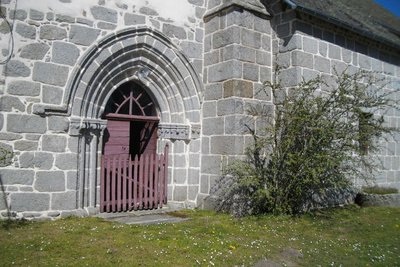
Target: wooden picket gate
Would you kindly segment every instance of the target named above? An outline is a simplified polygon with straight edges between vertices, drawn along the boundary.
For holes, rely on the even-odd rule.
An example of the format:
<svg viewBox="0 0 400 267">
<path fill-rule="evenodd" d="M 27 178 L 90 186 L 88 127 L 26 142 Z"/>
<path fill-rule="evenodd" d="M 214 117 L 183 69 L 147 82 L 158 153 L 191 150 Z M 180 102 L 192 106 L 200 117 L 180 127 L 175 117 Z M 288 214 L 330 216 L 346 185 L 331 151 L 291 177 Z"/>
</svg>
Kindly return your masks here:
<svg viewBox="0 0 400 267">
<path fill-rule="evenodd" d="M 132 159 L 129 155 L 123 154 L 117 155 L 103 155 L 102 159 L 101 178 L 100 208 L 101 212 L 119 212 L 135 210 L 150 209 L 154 209 L 162 207 L 167 201 L 168 151 L 168 145 L 166 145 L 163 154 L 150 153 L 146 153 L 139 156 L 137 155 Z"/>
</svg>

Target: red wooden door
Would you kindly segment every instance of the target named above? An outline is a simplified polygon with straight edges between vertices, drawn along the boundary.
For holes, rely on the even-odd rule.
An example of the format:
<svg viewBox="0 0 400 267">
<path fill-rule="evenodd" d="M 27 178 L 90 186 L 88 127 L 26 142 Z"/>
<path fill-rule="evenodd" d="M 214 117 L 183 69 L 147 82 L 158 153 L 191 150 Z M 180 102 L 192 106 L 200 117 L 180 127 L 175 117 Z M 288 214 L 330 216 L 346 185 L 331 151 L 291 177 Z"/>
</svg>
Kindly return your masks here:
<svg viewBox="0 0 400 267">
<path fill-rule="evenodd" d="M 104 137 L 105 141 L 104 150 L 104 155 L 128 155 L 130 152 L 130 122 L 128 121 L 112 120 L 108 120 L 106 129 Z"/>
</svg>

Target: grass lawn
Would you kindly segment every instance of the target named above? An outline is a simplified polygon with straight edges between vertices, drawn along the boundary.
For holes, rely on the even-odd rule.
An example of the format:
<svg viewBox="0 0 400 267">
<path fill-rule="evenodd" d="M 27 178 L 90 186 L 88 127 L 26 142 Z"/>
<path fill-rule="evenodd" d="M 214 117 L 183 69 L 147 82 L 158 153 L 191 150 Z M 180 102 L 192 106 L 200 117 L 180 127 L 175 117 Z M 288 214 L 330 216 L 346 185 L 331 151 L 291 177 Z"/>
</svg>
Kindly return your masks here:
<svg viewBox="0 0 400 267">
<path fill-rule="evenodd" d="M 39 222 L 0 223 L 0 266 L 7 266 L 226 266 L 250 266 L 264 258 L 289 266 L 400 266 L 400 208 L 361 208 L 353 206 L 347 208 L 330 210 L 311 215 L 304 215 L 296 218 L 284 216 L 265 216 L 237 219 L 225 214 L 218 214 L 208 211 L 189 210 L 176 213 L 177 216 L 188 216 L 190 220 L 175 224 L 146 225 L 142 226 L 113 223 L 97 218 L 70 218 L 53 221 Z"/>
</svg>

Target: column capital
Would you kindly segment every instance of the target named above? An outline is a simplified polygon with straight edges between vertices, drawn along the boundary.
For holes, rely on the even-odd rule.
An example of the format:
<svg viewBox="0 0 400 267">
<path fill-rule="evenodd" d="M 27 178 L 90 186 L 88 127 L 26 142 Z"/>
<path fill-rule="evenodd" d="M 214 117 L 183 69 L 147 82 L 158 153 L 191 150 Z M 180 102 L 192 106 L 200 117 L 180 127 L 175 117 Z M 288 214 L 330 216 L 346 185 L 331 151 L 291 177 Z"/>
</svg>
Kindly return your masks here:
<svg viewBox="0 0 400 267">
<path fill-rule="evenodd" d="M 82 132 L 87 131 L 99 131 L 101 132 L 106 128 L 107 124 L 107 120 L 98 119 L 94 119 L 82 118 L 84 119 L 78 118 L 72 118 L 70 121 L 70 135 L 80 135 Z"/>
</svg>

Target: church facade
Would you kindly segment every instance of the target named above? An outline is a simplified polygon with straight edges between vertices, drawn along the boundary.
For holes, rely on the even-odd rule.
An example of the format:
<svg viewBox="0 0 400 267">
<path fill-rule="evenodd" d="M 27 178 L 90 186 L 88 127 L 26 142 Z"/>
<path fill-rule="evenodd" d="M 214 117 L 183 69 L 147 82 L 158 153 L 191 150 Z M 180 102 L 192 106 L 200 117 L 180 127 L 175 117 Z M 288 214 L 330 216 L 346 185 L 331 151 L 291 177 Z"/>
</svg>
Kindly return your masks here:
<svg viewBox="0 0 400 267">
<path fill-rule="evenodd" d="M 248 114 L 248 109 L 257 105 L 272 114 L 275 108 L 272 92 L 264 90 L 263 82 L 279 79 L 287 89 L 304 79 L 311 79 L 319 75 L 334 83 L 335 72 L 365 70 L 374 72 L 389 81 L 386 90 L 400 90 L 400 34 L 392 26 L 367 20 L 362 14 L 341 8 L 345 1 L 328 1 L 321 8 L 319 1 L 264 0 L 181 0 L 167 1 L 87 0 L 83 1 L 65 0 L 32 2 L 27 0 L 0 0 L 2 18 L 0 26 L 2 52 L 0 102 L 0 147 L 14 153 L 10 157 L 4 152 L 0 174 L 2 188 L 0 206 L 1 216 L 34 217 L 52 217 L 155 208 L 166 204 L 187 207 L 202 207 L 225 166 L 242 155 L 252 140 L 248 127 L 257 131 L 265 127 L 265 122 Z M 400 136 L 396 134 L 383 142 L 384 149 L 375 156 L 383 162 L 383 168 L 376 175 L 376 184 L 400 188 Z M 392 109 L 385 116 L 386 122 L 394 127 L 400 126 L 400 112 Z M 275 71 L 276 64 L 282 68 L 279 73 Z"/>
</svg>

